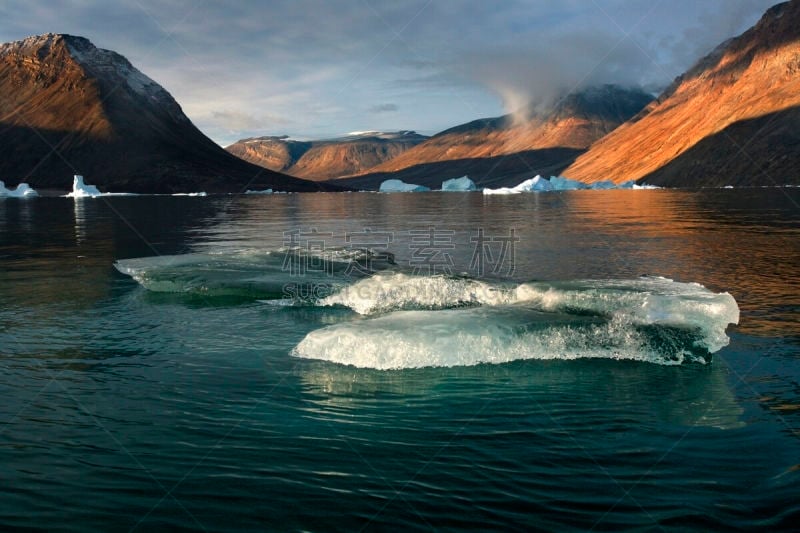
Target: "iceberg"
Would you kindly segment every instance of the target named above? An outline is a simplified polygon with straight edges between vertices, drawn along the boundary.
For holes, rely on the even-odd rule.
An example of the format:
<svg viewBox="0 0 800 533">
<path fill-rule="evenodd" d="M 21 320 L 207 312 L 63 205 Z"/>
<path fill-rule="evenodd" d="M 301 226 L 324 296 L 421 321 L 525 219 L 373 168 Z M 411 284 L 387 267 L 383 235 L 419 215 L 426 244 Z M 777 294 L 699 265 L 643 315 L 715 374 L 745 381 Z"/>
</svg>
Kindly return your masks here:
<svg viewBox="0 0 800 533">
<path fill-rule="evenodd" d="M 398 179 L 389 179 L 381 183 L 379 190 L 379 192 L 419 192 L 430 191 L 430 188 L 419 185 L 406 183 Z"/>
<path fill-rule="evenodd" d="M 21 183 L 14 189 L 7 189 L 4 182 L 0 180 L 0 197 L 26 198 L 38 196 L 38 193 L 26 183 Z"/>
<path fill-rule="evenodd" d="M 74 175 L 73 182 L 73 191 L 64 196 L 74 198 L 94 198 L 102 196 L 139 196 L 135 193 L 103 193 L 95 186 L 85 184 L 84 179 L 82 175 Z"/>
<path fill-rule="evenodd" d="M 507 187 L 495 189 L 483 189 L 485 195 L 502 194 L 516 194 L 524 192 L 558 191 L 579 190 L 587 189 L 598 190 L 609 190 L 616 189 L 633 190 L 656 189 L 661 188 L 656 186 L 643 184 L 639 185 L 635 180 L 630 180 L 617 185 L 614 182 L 606 180 L 588 184 L 561 176 L 552 176 L 549 180 L 540 176 L 537 176 L 533 178 L 525 181 L 514 187 L 509 188 Z"/>
<path fill-rule="evenodd" d="M 65 196 L 75 198 L 94 197 L 101 196 L 102 193 L 94 186 L 85 184 L 84 179 L 82 175 L 74 175 L 73 184 L 73 191 Z"/>
<path fill-rule="evenodd" d="M 561 176 L 553 176 L 549 180 L 553 190 L 559 191 L 568 190 L 575 190 L 586 189 L 588 188 L 587 184 L 576 180 L 572 180 L 568 178 Z"/>
<path fill-rule="evenodd" d="M 464 177 L 450 179 L 443 182 L 441 188 L 442 191 L 454 192 L 465 192 L 478 190 L 476 185 L 468 176 L 462 176 Z"/>
<path fill-rule="evenodd" d="M 273 194 L 273 189 L 269 188 L 270 189 L 260 190 L 246 190 L 244 194 L 247 195 L 268 195 Z"/>
<path fill-rule="evenodd" d="M 361 315 L 360 319 L 335 323 L 309 332 L 292 352 L 295 356 L 381 370 L 438 366 L 463 366 L 526 359 L 574 359 L 591 358 L 624 359 L 671 365 L 687 362 L 710 363 L 712 354 L 728 345 L 727 325 L 739 323 L 740 313 L 735 299 L 729 293 L 716 293 L 697 283 L 685 283 L 659 277 L 624 279 L 529 282 L 517 285 L 451 277 L 418 277 L 386 272 L 360 280 L 319 300 L 316 305 L 346 307 Z"/>
<path fill-rule="evenodd" d="M 179 196 L 198 197 L 203 197 L 207 196 L 207 192 L 193 192 L 191 193 L 175 193 L 171 195 L 174 196 Z"/>
<path fill-rule="evenodd" d="M 514 187 L 510 188 L 506 187 L 495 189 L 484 188 L 483 193 L 487 195 L 519 194 L 525 192 L 534 192 L 549 191 L 553 190 L 552 186 L 547 178 L 538 175 L 533 178 L 526 180 Z"/>
</svg>

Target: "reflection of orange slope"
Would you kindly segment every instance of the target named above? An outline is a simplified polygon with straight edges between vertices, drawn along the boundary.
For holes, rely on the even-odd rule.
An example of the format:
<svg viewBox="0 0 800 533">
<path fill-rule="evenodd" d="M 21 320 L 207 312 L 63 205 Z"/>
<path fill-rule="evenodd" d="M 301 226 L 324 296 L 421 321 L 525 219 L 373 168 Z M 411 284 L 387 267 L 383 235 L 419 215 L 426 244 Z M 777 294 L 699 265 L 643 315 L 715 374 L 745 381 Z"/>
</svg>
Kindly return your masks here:
<svg viewBox="0 0 800 533">
<path fill-rule="evenodd" d="M 590 182 L 610 179 L 616 182 L 645 178 L 650 183 L 669 185 L 688 185 L 685 181 L 679 181 L 681 172 L 659 173 L 663 166 L 679 158 L 704 139 L 719 133 L 729 126 L 800 106 L 800 0 L 770 8 L 758 24 L 740 36 L 726 43 L 699 62 L 681 77 L 641 114 L 596 143 L 563 173 L 570 178 Z M 796 142 L 782 153 L 769 153 L 763 146 L 747 155 L 758 163 L 785 157 L 796 163 L 799 157 Z M 705 148 L 704 160 L 716 160 L 717 166 L 722 167 L 731 151 L 726 147 L 718 151 Z M 764 133 L 762 124 L 756 122 L 742 137 L 743 149 L 748 152 L 747 141 Z M 800 121 L 795 113 L 780 117 L 792 121 L 795 130 L 800 129 Z M 764 176 L 753 176 L 753 183 L 764 183 Z M 706 165 L 706 172 L 714 172 L 713 165 Z M 698 178 L 697 185 L 706 184 Z"/>
</svg>

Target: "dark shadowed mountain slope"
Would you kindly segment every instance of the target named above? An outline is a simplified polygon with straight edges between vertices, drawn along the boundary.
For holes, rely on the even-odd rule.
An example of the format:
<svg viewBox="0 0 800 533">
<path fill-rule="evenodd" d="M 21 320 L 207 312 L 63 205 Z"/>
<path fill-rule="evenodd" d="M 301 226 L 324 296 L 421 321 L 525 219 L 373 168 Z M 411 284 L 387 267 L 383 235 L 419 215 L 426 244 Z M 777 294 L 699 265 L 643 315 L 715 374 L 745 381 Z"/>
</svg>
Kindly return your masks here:
<svg viewBox="0 0 800 533">
<path fill-rule="evenodd" d="M 132 66 L 125 58 L 114 52 L 97 48 L 85 38 L 66 35 L 49 34 L 0 45 L 0 178 L 10 185 L 24 180 L 38 188 L 70 189 L 74 172 L 84 174 L 89 182 L 108 190 L 138 192 L 239 191 L 245 188 L 268 188 L 297 191 L 320 190 L 319 185 L 263 169 L 233 157 L 200 132 L 191 122 L 168 92 Z"/>
</svg>

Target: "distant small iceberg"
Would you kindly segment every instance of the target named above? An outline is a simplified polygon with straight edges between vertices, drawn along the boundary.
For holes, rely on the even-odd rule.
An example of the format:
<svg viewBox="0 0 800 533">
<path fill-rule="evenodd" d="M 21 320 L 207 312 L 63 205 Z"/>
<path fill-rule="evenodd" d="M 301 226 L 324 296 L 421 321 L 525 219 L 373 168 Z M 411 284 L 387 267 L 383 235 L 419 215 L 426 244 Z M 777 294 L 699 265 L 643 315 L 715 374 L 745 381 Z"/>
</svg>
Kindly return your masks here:
<svg viewBox="0 0 800 533">
<path fill-rule="evenodd" d="M 464 177 L 450 179 L 443 182 L 441 187 L 441 191 L 454 192 L 464 192 L 477 191 L 478 189 L 475 183 L 467 176 L 462 176 Z"/>
<path fill-rule="evenodd" d="M 84 179 L 82 175 L 74 175 L 73 182 L 73 191 L 65 196 L 74 198 L 97 197 L 103 194 L 94 186 L 85 184 Z"/>
<path fill-rule="evenodd" d="M 95 186 L 86 184 L 82 175 L 74 175 L 73 182 L 73 191 L 64 196 L 74 198 L 94 198 L 104 196 L 138 196 L 134 193 L 103 193 Z"/>
<path fill-rule="evenodd" d="M 38 196 L 38 193 L 26 183 L 19 183 L 15 189 L 8 189 L 3 181 L 0 181 L 0 198 L 6 197 L 15 198 L 29 198 Z"/>
<path fill-rule="evenodd" d="M 597 181 L 599 182 L 594 182 L 590 184 L 589 188 L 593 190 L 607 190 L 616 189 L 617 187 L 615 183 L 611 181 Z"/>
<path fill-rule="evenodd" d="M 420 185 L 406 183 L 398 179 L 389 179 L 381 183 L 379 190 L 379 192 L 421 192 L 430 191 L 430 188 Z"/>
<path fill-rule="evenodd" d="M 269 195 L 274 194 L 274 193 L 273 189 L 269 188 L 270 189 L 260 190 L 249 190 L 245 191 L 244 195 Z"/>
<path fill-rule="evenodd" d="M 548 179 L 538 175 L 533 178 L 526 180 L 514 187 L 506 187 L 495 189 L 484 189 L 483 192 L 486 195 L 503 195 L 518 194 L 526 192 L 533 192 L 552 191 L 553 187 Z"/>
<path fill-rule="evenodd" d="M 207 196 L 207 192 L 194 192 L 190 193 L 174 193 L 170 196 L 179 196 L 198 197 L 203 197 Z"/>
<path fill-rule="evenodd" d="M 526 180 L 514 187 L 506 187 L 494 189 L 483 189 L 484 195 L 502 195 L 517 194 L 529 192 L 542 192 L 557 191 L 580 190 L 588 189 L 593 190 L 628 190 L 659 189 L 660 187 L 645 184 L 639 185 L 633 180 L 628 181 L 620 184 L 605 180 L 596 182 L 589 184 L 570 179 L 562 176 L 554 176 L 548 179 L 538 175 L 533 178 Z"/>
</svg>

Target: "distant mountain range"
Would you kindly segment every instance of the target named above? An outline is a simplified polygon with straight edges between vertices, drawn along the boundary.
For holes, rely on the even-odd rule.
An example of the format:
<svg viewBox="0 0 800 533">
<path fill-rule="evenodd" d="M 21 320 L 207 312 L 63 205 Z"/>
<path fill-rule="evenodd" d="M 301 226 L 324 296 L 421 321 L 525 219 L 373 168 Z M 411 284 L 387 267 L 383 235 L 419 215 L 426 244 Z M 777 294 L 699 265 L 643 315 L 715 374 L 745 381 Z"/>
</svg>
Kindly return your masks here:
<svg viewBox="0 0 800 533">
<path fill-rule="evenodd" d="M 606 85 L 567 94 L 547 109 L 532 112 L 522 117 L 507 115 L 500 117 L 476 120 L 441 132 L 415 147 L 388 161 L 365 171 L 360 175 L 339 181 L 355 187 L 375 188 L 385 179 L 393 178 L 437 188 L 443 180 L 467 175 L 479 185 L 509 185 L 536 174 L 558 174 L 593 143 L 642 110 L 654 98 L 642 90 Z"/>
<path fill-rule="evenodd" d="M 37 188 L 71 189 L 73 173 L 84 174 L 89 182 L 111 191 L 147 192 L 238 191 L 246 188 L 297 191 L 335 190 L 339 187 L 308 182 L 252 165 L 232 156 L 200 132 L 185 115 L 178 104 L 166 90 L 132 66 L 124 57 L 114 52 L 97 48 L 85 38 L 56 34 L 48 34 L 0 46 L 0 176 L 8 185 L 26 181 Z"/>
<path fill-rule="evenodd" d="M 254 164 L 273 170 L 312 180 L 326 180 L 355 174 L 394 158 L 429 138 L 412 131 L 384 132 L 369 131 L 352 133 L 340 138 L 312 141 L 297 141 L 284 136 L 277 137 L 271 136 L 243 139 L 227 147 L 228 152 Z"/>
<path fill-rule="evenodd" d="M 595 144 L 563 172 L 566 176 L 588 182 L 605 179 L 621 182 L 634 179 L 665 186 L 783 185 L 800 183 L 800 0 L 795 0 L 771 7 L 756 25 L 741 35 L 723 43 L 681 76 L 640 114 Z"/>
<path fill-rule="evenodd" d="M 304 191 L 377 188 L 382 181 L 393 178 L 436 188 L 446 179 L 467 175 L 480 185 L 496 187 L 515 184 L 536 174 L 565 176 L 587 182 L 636 180 L 663 186 L 783 185 L 800 183 L 800 0 L 793 0 L 770 8 L 756 25 L 739 36 L 726 41 L 692 67 L 655 99 L 640 89 L 607 85 L 570 92 L 548 107 L 531 112 L 472 121 L 427 138 L 412 131 L 389 132 L 357 132 L 342 138 L 302 142 L 284 137 L 245 138 L 224 150 L 201 133 L 190 121 L 170 94 L 115 52 L 99 49 L 82 37 L 49 34 L 0 45 L 0 176 L 10 187 L 24 180 L 37 188 L 70 189 L 73 173 L 85 174 L 87 181 L 110 191 L 149 192 L 234 192 L 249 189 Z"/>
</svg>

